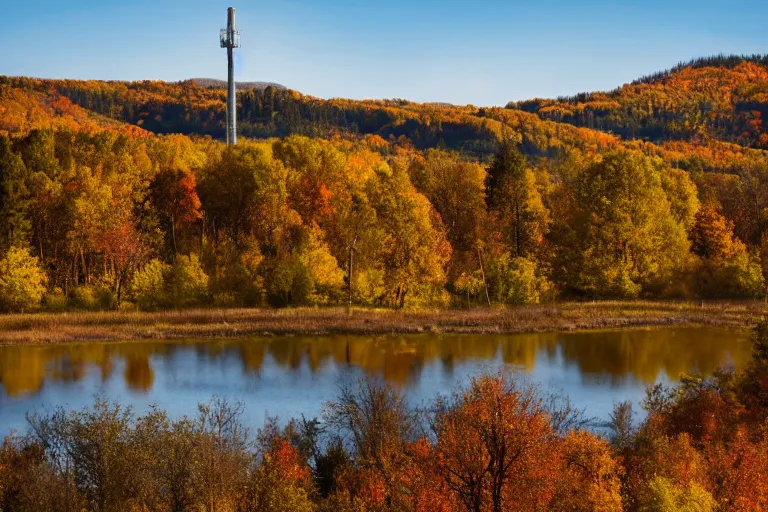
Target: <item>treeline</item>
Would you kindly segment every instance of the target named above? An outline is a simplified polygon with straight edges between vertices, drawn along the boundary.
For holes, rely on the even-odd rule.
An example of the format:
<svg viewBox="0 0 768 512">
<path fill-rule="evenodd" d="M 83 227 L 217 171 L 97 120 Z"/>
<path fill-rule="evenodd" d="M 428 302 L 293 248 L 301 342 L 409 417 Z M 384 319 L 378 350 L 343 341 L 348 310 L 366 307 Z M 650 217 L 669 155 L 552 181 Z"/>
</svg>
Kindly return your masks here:
<svg viewBox="0 0 768 512">
<path fill-rule="evenodd" d="M 765 56 L 741 57 L 721 56 L 685 63 L 671 70 L 647 77 L 609 92 L 582 93 L 572 97 L 553 99 L 536 99 L 508 104 L 507 108 L 534 113 L 545 119 L 613 133 L 627 139 L 646 139 L 656 143 L 671 140 L 701 140 L 714 139 L 762 149 L 768 148 L 768 127 L 764 124 L 768 114 L 768 73 Z"/>
<path fill-rule="evenodd" d="M 768 432 L 768 324 L 758 324 L 753 334 L 754 359 L 742 374 L 722 370 L 711 378 L 684 377 L 679 387 L 670 390 L 659 385 L 649 388 L 643 406 L 647 416 L 637 425 L 629 401 L 616 406 L 607 427 L 607 438 L 589 431 L 583 415 L 565 400 L 546 396 L 505 372 L 478 377 L 448 396 L 437 397 L 426 409 L 412 409 L 402 392 L 379 381 L 366 380 L 342 386 L 338 397 L 324 405 L 321 419 L 293 419 L 282 429 L 274 418 L 252 435 L 241 419 L 242 405 L 215 399 L 199 406 L 197 416 L 174 419 L 155 407 L 140 416 L 117 404 L 98 399 L 92 408 L 76 411 L 59 410 L 28 416 L 28 434 L 7 436 L 0 451 L 0 511 L 94 510 L 174 510 L 289 512 L 366 510 L 499 512 L 503 511 L 754 511 L 768 508 Z"/>
<path fill-rule="evenodd" d="M 615 297 L 756 298 L 765 296 L 766 245 L 764 239 L 768 190 L 768 165 L 764 159 L 743 160 L 738 175 L 674 169 L 645 148 L 610 147 L 597 154 L 573 152 L 562 158 L 530 158 L 522 154 L 513 138 L 502 143 L 488 168 L 457 153 L 435 150 L 419 151 L 406 142 L 392 145 L 379 137 L 331 141 L 294 136 L 282 140 L 248 141 L 231 148 L 210 140 L 179 136 L 138 138 L 106 131 L 89 134 L 60 128 L 0 139 L 0 303 L 5 311 L 47 309 L 176 308 L 207 305 L 228 306 L 354 304 L 392 307 L 535 303 L 560 297 Z"/>
</svg>

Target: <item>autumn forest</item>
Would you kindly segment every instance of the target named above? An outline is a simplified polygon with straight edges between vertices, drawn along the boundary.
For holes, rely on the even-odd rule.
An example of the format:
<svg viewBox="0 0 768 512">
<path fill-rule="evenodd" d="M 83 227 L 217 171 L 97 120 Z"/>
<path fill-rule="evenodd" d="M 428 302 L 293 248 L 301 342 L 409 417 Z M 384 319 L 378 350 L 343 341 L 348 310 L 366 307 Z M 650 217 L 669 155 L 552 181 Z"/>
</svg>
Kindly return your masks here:
<svg viewBox="0 0 768 512">
<path fill-rule="evenodd" d="M 106 82 L 0 77 L 0 303 L 5 311 L 137 309 L 149 310 L 195 306 L 282 306 L 344 304 L 391 307 L 537 303 L 566 298 L 759 298 L 765 296 L 768 248 L 764 235 L 768 202 L 768 155 L 763 117 L 768 111 L 768 70 L 762 57 L 719 57 L 694 61 L 607 93 L 508 104 L 506 109 L 412 103 L 402 100 L 362 101 L 317 99 L 274 86 L 238 92 L 241 144 L 228 148 L 223 143 L 226 91 L 189 82 Z"/>
</svg>

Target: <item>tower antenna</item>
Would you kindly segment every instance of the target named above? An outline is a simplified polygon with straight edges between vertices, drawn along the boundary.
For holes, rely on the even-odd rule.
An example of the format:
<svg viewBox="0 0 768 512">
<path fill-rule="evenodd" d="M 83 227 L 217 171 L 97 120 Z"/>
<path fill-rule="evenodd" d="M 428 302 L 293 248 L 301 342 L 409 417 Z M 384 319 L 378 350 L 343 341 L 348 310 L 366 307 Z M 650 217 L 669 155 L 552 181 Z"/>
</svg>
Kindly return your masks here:
<svg viewBox="0 0 768 512">
<path fill-rule="evenodd" d="M 226 138 L 228 145 L 237 143 L 236 126 L 236 96 L 234 76 L 234 59 L 233 61 L 234 48 L 240 47 L 240 31 L 236 29 L 235 20 L 235 9 L 232 7 L 228 7 L 227 28 L 220 31 L 220 46 L 227 49 L 228 67 L 228 84 L 227 107 L 227 125 Z"/>
</svg>

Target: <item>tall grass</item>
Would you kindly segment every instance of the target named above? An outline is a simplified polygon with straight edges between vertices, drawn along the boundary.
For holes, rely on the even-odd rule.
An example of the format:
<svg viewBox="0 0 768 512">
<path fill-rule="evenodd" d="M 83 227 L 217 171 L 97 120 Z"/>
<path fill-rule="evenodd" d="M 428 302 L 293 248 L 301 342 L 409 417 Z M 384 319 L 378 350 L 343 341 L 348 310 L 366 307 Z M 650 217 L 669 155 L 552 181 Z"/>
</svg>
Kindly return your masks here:
<svg viewBox="0 0 768 512">
<path fill-rule="evenodd" d="M 200 337 L 229 337 L 271 334 L 327 334 L 338 333 L 361 334 L 434 332 L 467 333 L 500 333 L 579 330 L 686 325 L 701 325 L 746 327 L 763 315 L 767 308 L 763 302 L 714 302 L 703 305 L 685 302 L 617 301 L 596 301 L 510 307 L 438 310 L 403 310 L 323 308 L 269 309 L 197 309 L 159 312 L 82 312 L 0 315 L 0 345 L 100 340 L 160 339 Z"/>
</svg>

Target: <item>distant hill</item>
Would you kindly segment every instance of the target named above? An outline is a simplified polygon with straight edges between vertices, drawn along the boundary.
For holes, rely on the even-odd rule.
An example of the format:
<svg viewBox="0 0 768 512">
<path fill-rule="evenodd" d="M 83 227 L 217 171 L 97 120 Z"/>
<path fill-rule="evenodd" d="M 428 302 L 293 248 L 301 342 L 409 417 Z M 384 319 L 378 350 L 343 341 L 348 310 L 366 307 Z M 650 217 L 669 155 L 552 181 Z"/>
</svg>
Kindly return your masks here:
<svg viewBox="0 0 768 512">
<path fill-rule="evenodd" d="M 66 97 L 59 94 L 10 86 L 0 76 L 0 134 L 24 134 L 36 129 L 57 128 L 66 128 L 89 133 L 94 133 L 105 129 L 126 134 L 141 136 L 150 134 L 137 126 L 109 118 L 75 104 Z"/>
<path fill-rule="evenodd" d="M 527 153 L 538 156 L 562 154 L 570 150 L 590 151 L 617 143 L 617 138 L 600 132 L 542 120 L 532 114 L 501 109 L 481 109 L 471 106 L 456 106 L 438 103 L 420 104 L 400 99 L 372 100 L 320 99 L 283 88 L 268 86 L 262 89 L 247 89 L 238 91 L 238 132 L 243 136 L 255 138 L 279 137 L 295 134 L 329 138 L 341 136 L 353 139 L 364 136 L 378 136 L 388 141 L 402 140 L 420 149 L 439 147 L 457 150 L 482 159 L 489 159 L 496 149 L 499 139 L 508 136 L 516 136 Z M 226 89 L 202 86 L 193 80 L 171 83 L 158 81 L 118 82 L 38 79 L 0 76 L 0 87 L 10 92 L 45 103 L 61 100 L 100 119 L 108 118 L 160 134 L 208 135 L 220 139 L 225 138 Z M 16 123 L 19 132 L 46 125 L 42 120 L 33 126 L 28 123 Z M 20 119 L 25 116 L 19 107 L 14 107 Z M 56 112 L 43 109 L 50 114 L 52 125 Z"/>
<path fill-rule="evenodd" d="M 265 82 L 258 81 L 254 82 L 235 82 L 236 90 L 256 89 L 260 90 L 268 87 L 272 87 L 276 89 L 286 89 L 286 87 L 280 84 L 272 82 Z M 210 78 L 193 78 L 189 80 L 201 86 L 211 88 L 227 88 L 227 80 L 222 80 Z"/>
<path fill-rule="evenodd" d="M 507 108 L 534 113 L 544 119 L 610 132 L 629 139 L 641 138 L 656 142 L 672 140 L 699 140 L 714 139 L 768 150 L 768 56 L 721 56 L 697 59 L 640 79 L 609 92 L 582 93 L 574 96 L 554 99 L 538 99 L 508 103 Z"/>
<path fill-rule="evenodd" d="M 508 104 L 506 108 L 483 108 L 435 103 L 414 103 L 403 99 L 373 100 L 321 99 L 290 90 L 281 85 L 262 82 L 238 83 L 238 131 L 242 136 L 256 138 L 279 137 L 296 134 L 328 138 L 378 136 L 387 141 L 402 141 L 421 149 L 436 147 L 452 149 L 485 160 L 491 158 L 500 138 L 513 137 L 519 140 L 522 150 L 532 156 L 560 157 L 575 152 L 589 155 L 606 147 L 638 140 L 653 143 L 647 147 L 685 168 L 733 170 L 743 154 L 761 157 L 747 149 L 768 149 L 768 130 L 764 121 L 768 116 L 768 57 L 719 56 L 685 63 L 608 92 L 587 93 L 565 98 L 532 100 Z M 13 122 L 1 118 L 5 131 L 26 131 L 68 115 L 69 122 L 104 124 L 108 119 L 160 134 L 207 135 L 220 140 L 225 138 L 226 98 L 225 81 L 210 79 L 192 79 L 179 82 L 146 81 L 124 82 L 38 79 L 0 76 L 0 112 L 13 112 Z"/>
<path fill-rule="evenodd" d="M 632 85 L 657 82 L 687 68 L 696 69 L 710 67 L 722 67 L 728 69 L 733 69 L 745 62 L 750 62 L 764 66 L 768 66 L 768 55 L 763 55 L 757 54 L 748 56 L 730 55 L 721 54 L 714 56 L 697 58 L 686 62 L 682 62 L 669 69 L 648 75 L 632 81 Z"/>
</svg>

